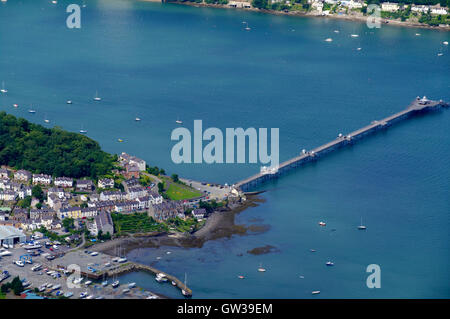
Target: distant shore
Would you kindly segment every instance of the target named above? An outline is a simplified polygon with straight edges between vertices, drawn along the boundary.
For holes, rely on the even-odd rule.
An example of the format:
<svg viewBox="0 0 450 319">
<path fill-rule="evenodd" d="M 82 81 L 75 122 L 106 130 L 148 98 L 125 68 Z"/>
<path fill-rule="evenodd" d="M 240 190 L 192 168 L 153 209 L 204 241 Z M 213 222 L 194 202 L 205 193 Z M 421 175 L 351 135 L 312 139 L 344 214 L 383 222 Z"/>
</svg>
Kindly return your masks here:
<svg viewBox="0 0 450 319">
<path fill-rule="evenodd" d="M 204 226 L 199 230 L 192 234 L 183 234 L 179 233 L 175 234 L 160 233 L 140 234 L 132 234 L 101 243 L 96 244 L 90 248 L 114 256 L 119 245 L 125 254 L 137 248 L 157 248 L 163 246 L 168 246 L 188 248 L 201 248 L 206 241 L 229 237 L 233 235 L 238 235 L 242 236 L 251 233 L 263 232 L 267 230 L 267 225 L 252 225 L 248 226 L 235 224 L 235 216 L 250 207 L 256 207 L 260 203 L 265 201 L 255 195 L 249 195 L 247 200 L 223 211 L 219 211 L 215 212 L 208 217 Z"/>
<path fill-rule="evenodd" d="M 326 18 L 359 22 L 366 22 L 368 17 L 369 16 L 361 16 L 344 14 L 342 15 L 335 14 L 329 15 L 320 15 L 295 11 L 288 11 L 288 12 L 264 9 L 253 8 L 234 8 L 227 5 L 221 4 L 212 4 L 202 3 L 188 2 L 170 1 L 165 3 L 170 3 L 190 6 L 199 7 L 205 7 L 218 8 L 238 10 L 258 12 L 277 15 L 295 16 L 300 17 Z M 442 27 L 431 26 L 423 23 L 395 20 L 385 19 L 381 18 L 381 25 L 388 25 L 405 27 L 416 28 L 420 28 L 436 30 L 443 31 L 450 31 L 450 26 Z M 142 0 L 140 1 L 155 2 L 162 2 L 159 0 Z"/>
</svg>

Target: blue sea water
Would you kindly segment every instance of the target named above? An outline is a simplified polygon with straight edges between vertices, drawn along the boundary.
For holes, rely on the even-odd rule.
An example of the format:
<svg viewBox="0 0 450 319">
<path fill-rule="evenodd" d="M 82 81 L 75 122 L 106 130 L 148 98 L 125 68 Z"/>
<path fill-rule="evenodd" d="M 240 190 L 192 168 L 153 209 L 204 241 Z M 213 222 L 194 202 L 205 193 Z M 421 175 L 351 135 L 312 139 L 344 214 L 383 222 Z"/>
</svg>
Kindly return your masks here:
<svg viewBox="0 0 450 319">
<path fill-rule="evenodd" d="M 169 138 L 178 117 L 191 129 L 195 119 L 202 119 L 204 127 L 280 128 L 280 159 L 284 160 L 335 138 L 339 132 L 348 132 L 403 109 L 417 95 L 450 101 L 450 51 L 442 42 L 449 41 L 449 32 L 388 26 L 370 30 L 364 23 L 318 18 L 297 18 L 234 10 L 201 8 L 127 0 L 85 1 L 81 29 L 67 29 L 65 6 L 76 1 L 14 1 L 0 5 L 0 81 L 4 81 L 9 92 L 0 96 L 0 109 L 47 126 L 57 125 L 74 132 L 83 128 L 110 153 L 129 152 L 145 159 L 148 163 L 193 179 L 225 183 L 233 183 L 258 171 L 258 165 L 226 164 L 174 164 L 169 156 L 173 143 Z M 442 111 L 406 121 L 261 187 L 268 191 L 261 196 L 267 201 L 237 216 L 237 223 L 270 225 L 268 232 L 208 242 L 200 249 L 165 248 L 132 250 L 128 258 L 151 264 L 182 279 L 186 271 L 195 298 L 310 298 L 314 289 L 322 292 L 313 298 L 446 298 L 450 296 L 449 276 L 450 176 L 450 112 Z M 138 273 L 121 277 L 172 297 L 180 297 L 179 291 L 169 285 L 160 285 L 149 275 Z M 366 285 L 366 266 L 377 263 L 381 268 L 381 289 L 369 289 Z M 257 256 L 248 254 L 247 250 L 268 244 L 277 247 L 278 252 Z M 366 231 L 357 231 L 361 217 L 367 227 Z M 99 103 L 92 100 L 97 89 L 103 100 Z M 260 262 L 267 270 L 266 274 L 256 272 Z M 326 260 L 334 261 L 335 267 L 325 267 Z M 319 220 L 327 221 L 327 227 L 318 227 Z M 247 21 L 252 30 L 245 31 L 243 21 Z M 38 112 L 34 115 L 27 113 L 30 106 Z M 236 278 L 239 274 L 247 276 L 243 281 Z M 143 120 L 138 124 L 134 120 L 137 115 Z"/>
</svg>

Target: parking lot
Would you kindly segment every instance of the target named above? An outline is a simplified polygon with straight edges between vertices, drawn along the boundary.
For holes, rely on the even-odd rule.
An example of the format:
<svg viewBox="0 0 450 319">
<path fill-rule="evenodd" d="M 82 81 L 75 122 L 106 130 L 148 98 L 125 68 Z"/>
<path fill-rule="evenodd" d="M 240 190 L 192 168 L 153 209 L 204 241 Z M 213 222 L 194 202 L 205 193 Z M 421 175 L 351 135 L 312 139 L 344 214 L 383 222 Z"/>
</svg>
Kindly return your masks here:
<svg viewBox="0 0 450 319">
<path fill-rule="evenodd" d="M 201 191 L 204 195 L 210 197 L 207 199 L 214 199 L 219 201 L 223 200 L 229 195 L 231 190 L 230 186 L 226 186 L 217 184 L 212 184 L 204 183 L 192 180 L 184 179 L 179 179 L 188 185 L 189 185 L 197 190 Z"/>
<path fill-rule="evenodd" d="M 116 288 L 112 288 L 111 283 L 118 278 L 105 278 L 109 283 L 105 286 L 102 285 L 103 277 L 96 280 L 86 278 L 83 274 L 93 273 L 98 273 L 118 266 L 119 264 L 114 257 L 100 253 L 82 250 L 68 251 L 67 247 L 59 246 L 57 250 L 52 247 L 52 251 L 44 246 L 42 241 L 42 248 L 38 249 L 42 252 L 39 256 L 31 256 L 24 247 L 18 245 L 14 248 L 8 250 L 12 255 L 0 257 L 0 272 L 8 271 L 11 276 L 0 284 L 10 281 L 17 276 L 28 284 L 26 288 L 33 290 L 37 288 L 44 292 L 50 293 L 52 296 L 63 295 L 70 292 L 74 295 L 70 298 L 80 298 L 80 294 L 83 292 L 88 299 L 100 298 L 121 298 L 146 298 L 154 295 L 149 292 L 143 290 L 137 287 L 133 288 L 129 288 L 128 283 L 122 283 Z M 72 269 L 79 269 L 83 281 L 76 287 L 72 280 L 80 276 L 62 271 L 67 268 Z M 20 260 L 31 259 L 29 262 L 25 262 L 23 267 L 16 264 L 15 262 Z M 52 260 L 48 260 L 47 256 L 57 253 L 63 256 L 56 257 Z M 41 264 L 41 269 L 33 271 L 33 267 Z M 3 247 L 2 252 L 6 251 Z M 65 250 L 66 254 L 62 255 Z"/>
</svg>

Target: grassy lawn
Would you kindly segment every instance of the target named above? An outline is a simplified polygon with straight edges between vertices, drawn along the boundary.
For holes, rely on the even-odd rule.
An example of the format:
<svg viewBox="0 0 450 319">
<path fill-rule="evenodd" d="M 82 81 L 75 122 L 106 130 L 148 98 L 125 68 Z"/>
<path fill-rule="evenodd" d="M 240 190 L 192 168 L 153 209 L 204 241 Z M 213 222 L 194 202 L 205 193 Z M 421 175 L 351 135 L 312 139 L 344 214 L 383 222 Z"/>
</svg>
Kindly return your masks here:
<svg viewBox="0 0 450 319">
<path fill-rule="evenodd" d="M 175 183 L 171 183 L 169 187 L 166 192 L 170 199 L 175 200 L 182 200 L 194 198 L 202 195 L 202 193 L 188 186 L 183 185 Z"/>
</svg>

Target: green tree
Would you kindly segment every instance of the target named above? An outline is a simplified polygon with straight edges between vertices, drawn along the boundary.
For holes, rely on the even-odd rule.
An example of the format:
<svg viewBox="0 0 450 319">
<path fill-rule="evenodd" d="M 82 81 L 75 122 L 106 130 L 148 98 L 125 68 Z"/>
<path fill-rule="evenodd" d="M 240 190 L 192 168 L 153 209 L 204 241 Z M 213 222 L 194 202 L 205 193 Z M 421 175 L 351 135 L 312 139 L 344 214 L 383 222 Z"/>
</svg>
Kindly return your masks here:
<svg viewBox="0 0 450 319">
<path fill-rule="evenodd" d="M 32 196 L 36 198 L 41 202 L 44 200 L 44 194 L 42 189 L 40 185 L 34 185 L 32 189 Z"/>
<path fill-rule="evenodd" d="M 17 206 L 21 208 L 29 208 L 31 204 L 32 198 L 31 196 L 29 196 L 25 197 L 25 198 L 18 201 Z"/>
<path fill-rule="evenodd" d="M 68 230 L 70 230 L 74 228 L 74 219 L 72 218 L 64 218 L 62 223 L 64 228 Z"/>
<path fill-rule="evenodd" d="M 268 0 L 252 0 L 252 6 L 259 9 L 266 9 L 268 6 Z"/>
<path fill-rule="evenodd" d="M 172 179 L 176 184 L 179 180 L 179 178 L 178 174 L 172 174 L 172 176 L 171 177 Z"/>
<path fill-rule="evenodd" d="M 164 184 L 160 182 L 157 184 L 157 185 L 159 193 L 162 194 L 164 191 Z"/>
</svg>

